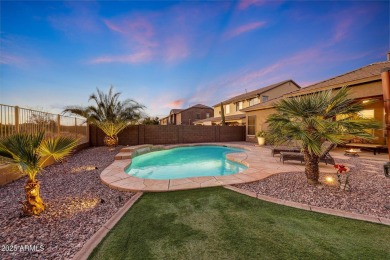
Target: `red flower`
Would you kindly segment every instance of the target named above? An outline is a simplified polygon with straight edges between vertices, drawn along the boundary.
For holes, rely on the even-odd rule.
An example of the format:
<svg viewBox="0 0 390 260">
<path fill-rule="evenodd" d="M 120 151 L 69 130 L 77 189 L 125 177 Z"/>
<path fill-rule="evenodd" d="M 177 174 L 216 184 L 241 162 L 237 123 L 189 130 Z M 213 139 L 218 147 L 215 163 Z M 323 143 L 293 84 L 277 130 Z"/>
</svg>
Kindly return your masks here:
<svg viewBox="0 0 390 260">
<path fill-rule="evenodd" d="M 337 164 L 333 166 L 335 167 L 333 168 L 336 168 L 337 169 L 339 173 L 346 172 L 347 170 L 347 169 L 344 165 L 340 164 L 341 165 Z"/>
</svg>

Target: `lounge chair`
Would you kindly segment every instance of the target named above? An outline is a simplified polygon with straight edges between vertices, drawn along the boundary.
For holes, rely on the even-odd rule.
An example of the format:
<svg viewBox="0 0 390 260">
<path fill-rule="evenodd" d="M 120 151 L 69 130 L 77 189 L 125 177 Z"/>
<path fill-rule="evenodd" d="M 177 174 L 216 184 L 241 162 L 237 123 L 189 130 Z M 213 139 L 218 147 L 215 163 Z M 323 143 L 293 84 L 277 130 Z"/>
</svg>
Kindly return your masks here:
<svg viewBox="0 0 390 260">
<path fill-rule="evenodd" d="M 329 153 L 336 145 L 330 142 L 327 141 L 322 144 L 321 149 L 322 152 L 319 158 L 321 162 L 325 162 L 323 163 L 334 165 L 335 163 L 334 159 L 332 157 Z M 280 159 L 283 163 L 284 165 L 284 161 L 291 160 L 300 161 L 301 163 L 304 162 L 304 155 L 303 153 L 291 152 L 281 152 L 280 155 Z"/>
<path fill-rule="evenodd" d="M 281 146 L 277 146 L 272 148 L 271 151 L 272 156 L 274 157 L 274 155 L 279 154 L 282 152 L 290 152 L 299 153 L 301 150 L 301 142 L 299 141 L 291 141 L 287 144 L 289 145 Z"/>
<path fill-rule="evenodd" d="M 302 149 L 298 147 L 284 146 L 279 146 L 272 148 L 271 151 L 271 153 L 274 158 L 274 155 L 279 154 L 282 152 L 288 152 L 299 153 L 301 150 Z"/>
</svg>

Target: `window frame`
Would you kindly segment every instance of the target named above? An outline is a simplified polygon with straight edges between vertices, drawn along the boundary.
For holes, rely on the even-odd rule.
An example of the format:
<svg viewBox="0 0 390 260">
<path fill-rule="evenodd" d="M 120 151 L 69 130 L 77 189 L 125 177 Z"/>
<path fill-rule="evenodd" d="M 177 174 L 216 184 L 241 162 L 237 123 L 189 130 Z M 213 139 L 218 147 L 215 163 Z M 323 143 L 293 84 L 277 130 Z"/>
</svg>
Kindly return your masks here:
<svg viewBox="0 0 390 260">
<path fill-rule="evenodd" d="M 256 134 L 256 115 L 251 115 L 249 116 L 248 114 L 247 119 L 247 136 L 255 136 Z M 254 118 L 253 124 L 250 124 L 250 118 Z M 253 127 L 253 134 L 251 133 L 250 132 L 250 127 Z"/>
</svg>

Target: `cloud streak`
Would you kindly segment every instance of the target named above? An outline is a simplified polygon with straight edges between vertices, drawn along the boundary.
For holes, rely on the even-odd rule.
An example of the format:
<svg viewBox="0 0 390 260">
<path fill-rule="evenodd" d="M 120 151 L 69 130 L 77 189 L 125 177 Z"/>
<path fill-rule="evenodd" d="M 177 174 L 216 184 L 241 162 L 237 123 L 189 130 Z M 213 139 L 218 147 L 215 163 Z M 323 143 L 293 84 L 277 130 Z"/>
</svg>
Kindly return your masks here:
<svg viewBox="0 0 390 260">
<path fill-rule="evenodd" d="M 268 1 L 264 0 L 241 0 L 238 5 L 238 9 L 240 10 L 244 10 L 252 6 L 260 6 L 266 3 Z"/>
<path fill-rule="evenodd" d="M 134 64 L 147 62 L 151 60 L 152 58 L 152 53 L 147 50 L 145 50 L 140 52 L 128 55 L 108 56 L 104 56 L 92 59 L 88 62 L 91 64 L 95 64 L 114 63 L 123 63 Z"/>
<path fill-rule="evenodd" d="M 165 107 L 172 108 L 180 108 L 184 105 L 185 101 L 184 99 L 179 99 L 172 101 L 165 105 Z"/>
<path fill-rule="evenodd" d="M 225 34 L 225 38 L 229 39 L 235 37 L 236 37 L 244 33 L 246 33 L 257 29 L 265 26 L 266 24 L 266 22 L 262 21 L 257 21 L 259 22 L 254 22 L 243 25 L 229 31 Z"/>
<path fill-rule="evenodd" d="M 26 59 L 22 57 L 10 54 L 4 53 L 3 51 L 1 52 L 0 53 L 0 64 L 11 65 L 26 65 L 27 63 Z"/>
</svg>

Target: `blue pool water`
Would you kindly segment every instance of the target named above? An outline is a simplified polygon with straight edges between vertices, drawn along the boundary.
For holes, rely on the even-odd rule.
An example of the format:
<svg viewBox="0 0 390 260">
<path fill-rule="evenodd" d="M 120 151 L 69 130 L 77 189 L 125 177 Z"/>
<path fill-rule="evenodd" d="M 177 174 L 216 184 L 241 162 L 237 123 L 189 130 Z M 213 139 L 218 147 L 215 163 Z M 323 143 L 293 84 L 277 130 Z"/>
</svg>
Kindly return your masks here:
<svg viewBox="0 0 390 260">
<path fill-rule="evenodd" d="M 227 160 L 225 154 L 232 153 L 243 152 L 244 150 L 235 148 L 218 146 L 196 146 L 192 147 L 182 147 L 154 152 L 149 153 L 133 158 L 130 167 L 126 168 L 126 173 L 137 177 L 149 179 L 174 179 L 191 177 L 210 176 L 221 176 L 233 174 L 240 172 L 246 169 L 247 167 L 241 164 Z"/>
</svg>

